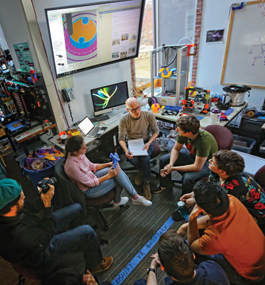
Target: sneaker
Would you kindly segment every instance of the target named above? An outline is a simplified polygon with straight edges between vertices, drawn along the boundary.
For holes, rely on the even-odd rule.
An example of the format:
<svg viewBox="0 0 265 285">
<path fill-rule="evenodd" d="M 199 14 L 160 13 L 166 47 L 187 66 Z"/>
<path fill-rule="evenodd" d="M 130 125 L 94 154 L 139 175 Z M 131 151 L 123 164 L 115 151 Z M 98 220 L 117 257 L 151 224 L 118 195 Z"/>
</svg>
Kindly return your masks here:
<svg viewBox="0 0 265 285">
<path fill-rule="evenodd" d="M 119 203 L 114 203 L 113 205 L 114 209 L 115 207 L 119 207 L 127 204 L 129 200 L 129 198 L 127 197 L 121 197 L 121 199 Z"/>
<path fill-rule="evenodd" d="M 152 193 L 157 194 L 158 193 L 160 193 L 168 188 L 165 187 L 160 187 L 160 185 L 157 185 L 155 189 L 152 189 Z"/>
<path fill-rule="evenodd" d="M 149 207 L 147 206 L 152 206 L 152 202 L 147 200 L 145 197 L 139 195 L 139 198 L 136 200 L 132 199 L 132 204 L 137 205 L 144 206 Z"/>
<path fill-rule="evenodd" d="M 152 196 L 151 195 L 150 184 L 148 183 L 144 183 L 143 188 L 143 195 L 147 200 L 151 200 Z"/>
<path fill-rule="evenodd" d="M 138 171 L 138 172 L 135 178 L 135 183 L 138 187 L 139 186 L 143 183 L 143 172 L 142 171 Z"/>
<path fill-rule="evenodd" d="M 113 262 L 113 260 L 112 256 L 107 256 L 105 257 L 104 257 L 100 264 L 95 267 L 91 270 L 90 269 L 91 274 L 95 274 L 108 270 L 111 266 Z"/>
</svg>

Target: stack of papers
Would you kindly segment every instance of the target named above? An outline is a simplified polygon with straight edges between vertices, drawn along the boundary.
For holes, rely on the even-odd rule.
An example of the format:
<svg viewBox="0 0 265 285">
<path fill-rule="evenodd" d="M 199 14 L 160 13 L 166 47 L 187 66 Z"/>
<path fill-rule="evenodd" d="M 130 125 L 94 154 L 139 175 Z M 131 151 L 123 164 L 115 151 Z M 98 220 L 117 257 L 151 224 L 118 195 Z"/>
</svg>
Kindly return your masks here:
<svg viewBox="0 0 265 285">
<path fill-rule="evenodd" d="M 143 139 L 136 139 L 132 140 L 128 140 L 128 147 L 131 152 L 132 152 L 133 156 L 147 156 L 148 154 L 146 149 L 144 150 L 143 151 L 144 146 L 144 142 Z"/>
</svg>

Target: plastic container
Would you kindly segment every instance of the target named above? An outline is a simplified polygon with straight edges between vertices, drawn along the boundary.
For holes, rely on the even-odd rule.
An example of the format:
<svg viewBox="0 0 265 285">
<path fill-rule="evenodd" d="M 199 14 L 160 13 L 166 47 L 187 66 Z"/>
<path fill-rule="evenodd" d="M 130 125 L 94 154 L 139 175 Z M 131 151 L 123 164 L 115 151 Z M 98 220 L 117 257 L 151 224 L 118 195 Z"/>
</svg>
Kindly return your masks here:
<svg viewBox="0 0 265 285">
<path fill-rule="evenodd" d="M 37 183 L 41 180 L 47 177 L 50 178 L 54 176 L 54 165 L 51 166 L 42 170 L 37 171 L 33 170 L 26 169 L 24 166 L 27 158 L 24 158 L 23 162 L 22 163 L 22 168 L 23 170 L 22 175 L 28 175 L 33 184 L 37 191 L 38 191 L 37 187 Z"/>
<path fill-rule="evenodd" d="M 179 201 L 177 204 L 178 206 L 178 210 L 183 218 L 183 219 L 187 219 L 185 218 L 190 214 L 186 206 L 185 207 L 185 203 L 183 201 Z"/>
<path fill-rule="evenodd" d="M 244 137 L 236 135 L 233 135 L 234 141 L 232 148 L 232 150 L 237 150 L 246 153 L 251 153 L 251 152 L 253 148 L 256 143 L 256 140 L 249 138 Z"/>
</svg>

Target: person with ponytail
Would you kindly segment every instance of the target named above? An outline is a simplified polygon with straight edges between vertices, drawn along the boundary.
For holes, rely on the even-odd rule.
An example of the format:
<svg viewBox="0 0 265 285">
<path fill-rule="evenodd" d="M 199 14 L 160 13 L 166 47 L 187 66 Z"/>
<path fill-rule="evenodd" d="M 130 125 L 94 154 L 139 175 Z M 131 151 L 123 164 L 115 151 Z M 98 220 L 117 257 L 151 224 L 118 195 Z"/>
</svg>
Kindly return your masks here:
<svg viewBox="0 0 265 285">
<path fill-rule="evenodd" d="M 113 170 L 113 163 L 111 162 L 100 164 L 90 162 L 85 154 L 87 149 L 87 147 L 82 136 L 71 136 L 66 143 L 66 151 L 64 168 L 66 174 L 71 181 L 76 183 L 81 190 L 90 198 L 96 198 L 104 195 L 116 187 L 116 193 L 114 203 L 114 208 L 128 203 L 128 197 L 120 197 L 120 191 L 117 191 L 118 188 L 123 188 L 131 197 L 133 205 L 151 206 L 152 202 L 147 200 L 142 196 L 138 195 L 126 174 L 121 170 L 119 165 Z"/>
</svg>

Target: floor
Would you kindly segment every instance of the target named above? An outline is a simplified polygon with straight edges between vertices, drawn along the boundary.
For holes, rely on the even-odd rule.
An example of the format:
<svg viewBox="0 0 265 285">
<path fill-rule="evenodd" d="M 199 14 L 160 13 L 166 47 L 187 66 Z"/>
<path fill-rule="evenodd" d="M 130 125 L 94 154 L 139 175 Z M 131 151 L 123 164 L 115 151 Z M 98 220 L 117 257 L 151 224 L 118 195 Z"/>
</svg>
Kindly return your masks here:
<svg viewBox="0 0 265 285">
<path fill-rule="evenodd" d="M 110 255 L 114 257 L 114 262 L 111 268 L 107 271 L 99 275 L 102 280 L 108 280 L 116 284 L 132 284 L 137 279 L 146 278 L 146 270 L 150 264 L 150 255 L 156 252 L 156 240 L 168 226 L 164 224 L 175 210 L 178 199 L 179 200 L 181 188 L 174 186 L 173 191 L 163 192 L 159 194 L 153 194 L 153 205 L 149 208 L 131 205 L 131 202 L 127 205 L 121 208 L 112 209 L 114 208 L 104 209 L 104 214 L 108 221 L 109 225 L 109 230 L 102 233 L 102 239 L 108 240 L 108 244 L 101 245 L 103 255 Z M 21 184 L 25 193 L 27 199 L 33 199 L 37 194 L 31 182 L 26 177 L 21 175 L 21 169 L 15 160 L 12 153 L 4 157 L 7 167 L 8 177 L 15 179 Z M 10 265 L 9 263 L 0 258 L 0 276 L 1 284 L 9 285 L 18 284 L 18 275 Z M 163 284 L 164 273 L 159 270 L 158 276 L 158 284 Z M 158 182 L 157 177 L 152 174 L 151 187 L 154 187 Z M 26 285 L 31 285 L 40 284 L 40 282 L 26 279 Z M 128 175 L 132 182 L 136 174 L 136 171 L 128 171 Z M 172 224 L 171 228 L 178 228 L 182 222 L 174 222 L 170 220 Z M 141 187 L 134 186 L 140 195 L 142 193 Z M 155 164 L 154 169 L 159 167 Z M 138 266 L 134 264 L 138 262 Z"/>
</svg>

